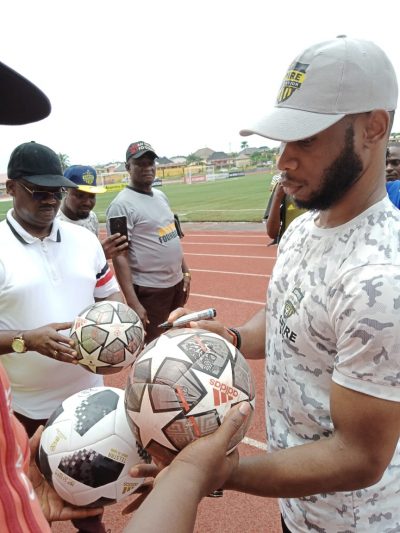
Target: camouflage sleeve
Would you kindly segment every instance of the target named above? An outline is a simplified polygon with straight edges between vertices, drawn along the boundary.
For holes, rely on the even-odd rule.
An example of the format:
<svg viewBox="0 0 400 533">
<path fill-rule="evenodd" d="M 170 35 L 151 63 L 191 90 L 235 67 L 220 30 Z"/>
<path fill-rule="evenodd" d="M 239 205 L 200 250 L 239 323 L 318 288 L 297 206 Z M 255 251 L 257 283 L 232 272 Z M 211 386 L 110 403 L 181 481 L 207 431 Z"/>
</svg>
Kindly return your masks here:
<svg viewBox="0 0 400 533">
<path fill-rule="evenodd" d="M 368 265 L 351 270 L 342 277 L 331 290 L 328 308 L 337 341 L 337 352 L 334 365 L 333 380 L 343 386 L 370 395 L 387 400 L 400 401 L 400 327 L 400 276 L 398 266 L 388 265 Z"/>
</svg>

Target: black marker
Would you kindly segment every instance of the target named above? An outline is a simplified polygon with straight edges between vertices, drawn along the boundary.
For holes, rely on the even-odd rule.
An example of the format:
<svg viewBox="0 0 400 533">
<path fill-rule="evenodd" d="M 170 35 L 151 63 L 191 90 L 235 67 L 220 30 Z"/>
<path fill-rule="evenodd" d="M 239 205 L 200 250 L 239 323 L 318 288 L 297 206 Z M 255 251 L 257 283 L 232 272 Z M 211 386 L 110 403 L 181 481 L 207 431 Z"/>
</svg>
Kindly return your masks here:
<svg viewBox="0 0 400 533">
<path fill-rule="evenodd" d="M 164 329 L 168 329 L 185 325 L 193 321 L 205 320 L 214 318 L 216 315 L 216 311 L 213 307 L 208 309 L 197 312 L 191 313 L 183 316 L 177 319 L 173 323 L 168 322 L 164 322 L 157 327 L 159 327 Z"/>
</svg>

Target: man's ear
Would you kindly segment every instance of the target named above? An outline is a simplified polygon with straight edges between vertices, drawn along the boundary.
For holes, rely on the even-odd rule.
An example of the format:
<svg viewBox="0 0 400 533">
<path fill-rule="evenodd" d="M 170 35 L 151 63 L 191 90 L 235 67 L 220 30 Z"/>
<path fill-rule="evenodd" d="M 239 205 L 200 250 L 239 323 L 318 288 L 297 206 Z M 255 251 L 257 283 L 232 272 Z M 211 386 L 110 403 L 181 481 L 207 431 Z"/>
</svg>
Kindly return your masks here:
<svg viewBox="0 0 400 533">
<path fill-rule="evenodd" d="M 366 118 L 365 127 L 364 141 L 367 146 L 371 146 L 378 143 L 382 141 L 382 140 L 386 142 L 388 136 L 388 132 L 390 125 L 390 117 L 388 112 L 384 110 L 374 110 L 367 114 Z"/>
<path fill-rule="evenodd" d="M 11 196 L 15 196 L 15 192 L 16 182 L 15 180 L 10 180 L 10 179 L 6 181 L 6 189 L 7 193 Z"/>
</svg>

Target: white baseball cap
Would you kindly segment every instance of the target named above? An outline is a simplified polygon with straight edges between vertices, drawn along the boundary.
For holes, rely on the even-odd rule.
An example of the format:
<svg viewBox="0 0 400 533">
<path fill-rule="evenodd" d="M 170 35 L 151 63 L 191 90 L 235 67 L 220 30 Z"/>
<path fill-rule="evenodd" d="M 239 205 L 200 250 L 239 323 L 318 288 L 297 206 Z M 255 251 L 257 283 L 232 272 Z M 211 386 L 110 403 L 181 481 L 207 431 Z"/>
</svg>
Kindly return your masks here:
<svg viewBox="0 0 400 533">
<path fill-rule="evenodd" d="M 285 142 L 291 142 L 307 138 L 326 129 L 342 119 L 345 115 L 371 111 L 377 109 L 392 111 L 396 109 L 398 92 L 396 76 L 393 66 L 383 50 L 372 42 L 339 36 L 335 39 L 316 44 L 307 49 L 293 60 L 283 80 L 274 109 L 251 127 L 239 131 L 242 136 L 256 134 L 272 139 Z"/>
</svg>

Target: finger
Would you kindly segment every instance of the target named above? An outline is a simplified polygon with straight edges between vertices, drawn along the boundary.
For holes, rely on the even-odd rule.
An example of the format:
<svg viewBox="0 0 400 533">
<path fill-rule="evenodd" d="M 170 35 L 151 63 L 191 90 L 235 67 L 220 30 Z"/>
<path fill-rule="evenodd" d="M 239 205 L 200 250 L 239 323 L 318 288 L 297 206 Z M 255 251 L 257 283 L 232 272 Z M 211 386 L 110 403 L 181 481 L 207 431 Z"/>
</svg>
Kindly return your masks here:
<svg viewBox="0 0 400 533">
<path fill-rule="evenodd" d="M 35 456 L 38 449 L 39 448 L 40 440 L 44 428 L 43 424 L 37 428 L 35 432 L 29 440 L 30 450 L 31 454 L 31 458 Z"/>
<path fill-rule="evenodd" d="M 64 322 L 60 323 L 53 323 L 49 326 L 58 331 L 61 330 L 67 330 L 72 328 L 73 322 Z"/>
<path fill-rule="evenodd" d="M 78 362 L 77 357 L 65 352 L 57 350 L 53 350 L 53 359 L 57 360 L 57 361 L 69 363 L 78 364 Z"/>
<path fill-rule="evenodd" d="M 222 424 L 218 430 L 214 434 L 216 438 L 220 439 L 224 445 L 228 446 L 233 436 L 241 429 L 247 418 L 250 415 L 251 409 L 249 402 L 242 402 L 231 409 L 226 416 Z"/>
<path fill-rule="evenodd" d="M 129 474 L 130 476 L 135 478 L 137 477 L 141 478 L 156 477 L 160 470 L 157 466 L 153 464 L 140 463 L 136 465 L 135 465 L 129 470 Z"/>
<path fill-rule="evenodd" d="M 63 353 L 68 354 L 73 357 L 76 357 L 77 353 L 78 352 L 74 349 L 75 347 L 75 343 L 73 340 L 65 339 L 65 341 L 62 339 L 57 339 L 57 342 L 52 343 L 52 348 L 57 351 Z"/>
<path fill-rule="evenodd" d="M 191 312 L 189 309 L 182 307 L 178 307 L 178 308 L 172 311 L 169 315 L 167 320 L 168 322 L 172 322 L 176 320 L 178 318 L 187 314 Z"/>
<path fill-rule="evenodd" d="M 71 520 L 75 519 L 91 517 L 95 516 L 100 515 L 104 512 L 104 508 L 96 508 L 92 509 L 84 508 L 79 508 L 67 505 L 63 508 L 63 513 L 62 520 Z"/>
</svg>

